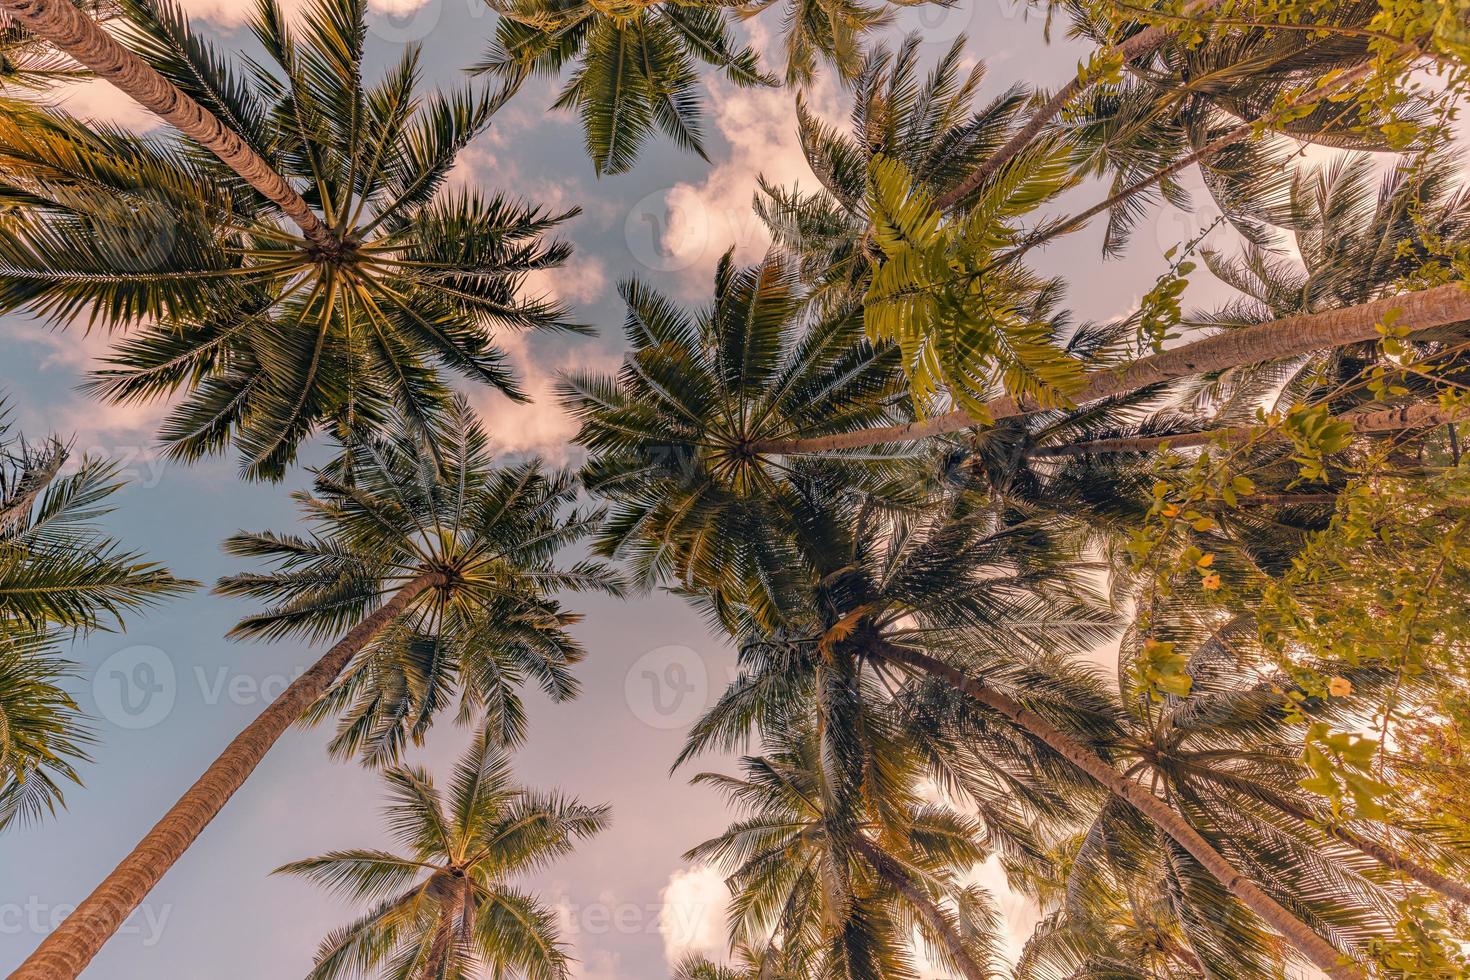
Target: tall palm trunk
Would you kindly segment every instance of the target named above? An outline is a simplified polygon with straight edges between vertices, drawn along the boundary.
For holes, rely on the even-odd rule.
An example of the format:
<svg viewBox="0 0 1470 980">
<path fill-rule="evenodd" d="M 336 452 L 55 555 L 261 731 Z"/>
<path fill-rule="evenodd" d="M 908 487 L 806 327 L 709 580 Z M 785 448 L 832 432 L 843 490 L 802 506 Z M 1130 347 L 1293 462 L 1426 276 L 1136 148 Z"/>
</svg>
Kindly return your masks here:
<svg viewBox="0 0 1470 980">
<path fill-rule="evenodd" d="M 1081 390 L 1069 394 L 1076 405 L 1099 400 L 1184 377 L 1295 356 L 1379 338 L 1378 326 L 1396 314 L 1395 325 L 1419 331 L 1470 319 L 1470 284 L 1456 282 L 1419 291 L 1386 297 L 1356 306 L 1298 315 L 1227 331 L 1128 363 L 1118 368 L 1094 372 Z M 965 411 L 953 411 L 920 421 L 810 438 L 759 441 L 751 445 L 752 452 L 771 455 L 826 452 L 914 440 L 963 430 L 981 424 Z M 996 420 L 1029 414 L 1040 408 L 1027 400 L 1008 396 L 987 402 L 989 414 Z"/>
<path fill-rule="evenodd" d="M 1210 444 L 1220 441 L 1233 445 L 1246 443 L 1253 438 L 1279 438 L 1284 436 L 1284 431 L 1263 426 L 1242 426 L 1158 436 L 1103 439 L 1053 446 L 1034 447 L 1025 454 L 1033 458 L 1048 458 L 1109 453 L 1147 453 L 1166 444 L 1172 449 Z M 1334 421 L 1348 424 L 1354 434 L 1368 434 L 1434 427 L 1455 422 L 1464 417 L 1465 412 L 1448 410 L 1431 403 L 1422 403 L 1374 412 L 1354 412 L 1335 417 Z"/>
<path fill-rule="evenodd" d="M 47 41 L 211 152 L 286 214 L 312 243 L 325 251 L 336 252 L 339 241 L 288 182 L 237 134 L 135 54 L 122 46 L 69 0 L 0 0 L 0 7 L 25 29 Z"/>
<path fill-rule="evenodd" d="M 416 597 L 439 582 L 437 573 L 426 573 L 405 584 L 385 603 L 352 629 L 250 724 L 232 742 L 110 874 L 10 976 L 10 980 L 69 980 L 76 977 L 231 798 L 278 740 L 328 688 L 352 658 L 407 608 Z"/>
<path fill-rule="evenodd" d="M 1234 896 L 1282 936 L 1332 980 L 1364 980 L 1365 974 L 1338 950 L 1242 874 L 1173 808 L 1145 787 L 1121 774 L 1110 762 L 1018 702 L 952 666 L 916 650 L 880 641 L 871 652 L 879 659 L 945 681 L 977 701 L 1005 715 L 1134 808 L 1187 851 Z"/>
<path fill-rule="evenodd" d="M 875 869 L 882 878 L 895 888 L 920 915 L 933 935 L 937 937 L 966 980 L 991 980 L 993 974 L 976 962 L 953 927 L 952 923 L 946 919 L 932 899 L 893 858 L 869 840 L 859 837 L 856 842 L 856 849 Z"/>
</svg>

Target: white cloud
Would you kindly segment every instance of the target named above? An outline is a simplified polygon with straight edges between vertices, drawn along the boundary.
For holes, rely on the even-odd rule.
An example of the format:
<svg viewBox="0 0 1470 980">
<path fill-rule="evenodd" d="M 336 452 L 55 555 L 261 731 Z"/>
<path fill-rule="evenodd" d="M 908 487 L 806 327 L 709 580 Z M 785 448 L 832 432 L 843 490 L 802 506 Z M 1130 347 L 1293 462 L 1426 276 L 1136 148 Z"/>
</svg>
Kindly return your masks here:
<svg viewBox="0 0 1470 980">
<path fill-rule="evenodd" d="M 58 107 L 79 118 L 92 123 L 111 123 L 141 134 L 164 125 L 158 117 L 138 104 L 111 83 L 99 78 L 60 83 L 50 93 Z"/>
<path fill-rule="evenodd" d="M 622 972 L 620 954 L 603 951 L 597 951 L 590 954 L 585 961 L 575 964 L 572 972 L 576 980 L 630 980 Z"/>
<path fill-rule="evenodd" d="M 65 402 L 48 410 L 47 427 L 66 438 L 74 438 L 78 449 L 104 451 L 125 439 L 130 449 L 148 444 L 167 410 L 166 402 L 159 400 L 138 404 L 106 405 L 80 394 L 69 394 Z M 65 330 L 51 329 L 34 320 L 6 323 L 3 333 L 9 342 L 36 344 L 45 352 L 38 364 L 42 370 L 60 369 L 76 377 L 97 366 L 97 359 L 108 353 L 119 336 L 102 330 L 87 331 L 81 324 Z"/>
<path fill-rule="evenodd" d="M 733 246 L 740 262 L 758 261 L 770 245 L 769 233 L 751 208 L 759 174 L 779 185 L 798 183 L 810 190 L 818 185 L 805 160 L 798 137 L 794 96 L 786 89 L 741 89 L 722 81 L 710 84 L 710 120 L 730 147 L 699 183 L 680 183 L 660 194 L 645 198 L 629 215 L 625 231 L 635 258 L 657 269 L 681 272 L 683 287 L 692 295 L 706 294 L 717 258 Z M 808 106 L 820 116 L 836 119 L 840 114 L 840 100 L 827 72 L 806 95 Z M 768 47 L 758 23 L 753 26 L 752 35 L 757 47 Z"/>
<path fill-rule="evenodd" d="M 711 867 L 700 866 L 690 869 L 675 870 L 661 894 L 662 910 L 658 929 L 663 937 L 665 961 L 672 967 L 687 955 L 696 954 L 723 961 L 728 945 L 725 911 L 730 895 L 719 872 Z"/>
<path fill-rule="evenodd" d="M 557 358 L 533 350 L 525 335 L 506 333 L 497 337 L 496 342 L 508 355 L 522 389 L 532 400 L 528 403 L 514 402 L 497 392 L 481 387 L 471 394 L 471 401 L 487 425 L 494 448 L 499 452 L 535 452 L 546 456 L 550 462 L 561 464 L 567 462 L 571 448 L 569 443 L 579 426 L 561 407 L 553 390 L 557 371 L 573 369 L 580 370 L 611 371 L 619 361 L 611 354 L 588 354 L 585 344 L 577 344 Z"/>
</svg>

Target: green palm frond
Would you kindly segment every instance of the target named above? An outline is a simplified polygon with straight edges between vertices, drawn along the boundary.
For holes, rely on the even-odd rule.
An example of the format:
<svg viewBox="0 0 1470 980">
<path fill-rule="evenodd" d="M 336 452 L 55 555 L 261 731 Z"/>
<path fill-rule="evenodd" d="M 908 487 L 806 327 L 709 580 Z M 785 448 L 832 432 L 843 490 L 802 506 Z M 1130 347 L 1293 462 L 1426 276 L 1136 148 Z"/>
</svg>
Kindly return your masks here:
<svg viewBox="0 0 1470 980">
<path fill-rule="evenodd" d="M 374 82 L 364 79 L 365 4 L 348 0 L 315 0 L 291 23 L 273 2 L 259 6 L 248 26 L 267 54 L 261 62 L 223 54 L 197 33 L 169 0 L 124 0 L 119 36 L 162 75 L 211 112 L 302 193 L 340 243 L 329 250 L 285 230 L 276 208 L 209 154 L 180 137 L 139 137 L 111 127 L 87 126 L 57 110 L 10 102 L 0 127 L 0 202 L 15 203 L 0 223 L 0 311 L 28 311 L 63 326 L 74 321 L 124 333 L 86 387 L 113 404 L 177 397 L 161 429 L 170 456 L 190 460 L 235 446 L 248 477 L 279 479 L 305 439 L 324 429 L 399 412 L 429 431 L 445 417 L 451 374 L 523 397 L 495 339 L 500 331 L 580 329 L 557 301 L 521 295 L 527 274 L 563 264 L 570 247 L 548 236 L 571 215 L 477 190 L 440 193 L 460 151 L 487 126 L 504 97 L 466 87 L 448 93 L 423 93 L 420 49 L 413 45 Z"/>
</svg>

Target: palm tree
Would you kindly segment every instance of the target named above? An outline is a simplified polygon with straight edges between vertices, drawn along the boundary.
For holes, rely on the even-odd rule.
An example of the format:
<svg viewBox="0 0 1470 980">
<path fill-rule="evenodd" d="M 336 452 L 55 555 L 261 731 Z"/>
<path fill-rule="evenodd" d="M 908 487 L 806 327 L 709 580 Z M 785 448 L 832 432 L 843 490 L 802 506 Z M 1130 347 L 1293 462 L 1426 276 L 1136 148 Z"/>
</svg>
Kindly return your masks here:
<svg viewBox="0 0 1470 980">
<path fill-rule="evenodd" d="M 883 805 L 866 808 L 855 823 L 828 809 L 840 797 L 824 767 L 813 718 L 765 732 L 766 754 L 741 759 L 742 778 L 702 772 L 693 782 L 715 786 L 748 814 L 725 833 L 688 851 L 685 860 L 711 861 L 728 872 L 732 891 L 732 939 L 737 948 L 767 949 L 787 975 L 795 964 L 806 964 L 820 976 L 881 977 L 909 975 L 914 969 L 912 938 L 916 930 L 944 966 L 971 980 L 996 976 L 995 915 L 987 895 L 959 880 L 986 856 L 979 842 L 984 835 L 982 824 L 945 807 L 923 802 L 913 791 L 917 760 L 898 741 L 885 746 L 885 758 L 871 760 L 871 771 L 886 770 L 867 792 L 884 794 Z"/>
<path fill-rule="evenodd" d="M 1114 367 L 1087 374 L 1085 384 L 1067 394 L 1072 405 L 1087 405 L 1179 379 L 1212 375 L 1242 366 L 1297 357 L 1316 351 L 1375 340 L 1385 317 L 1412 333 L 1459 324 L 1470 318 L 1470 291 L 1457 282 L 1388 296 L 1354 306 L 1296 315 L 1222 332 Z M 758 455 L 816 454 L 920 440 L 1040 411 L 1044 406 L 1029 398 L 1007 395 L 986 401 L 981 410 L 953 410 L 911 422 L 861 429 L 822 437 L 771 439 L 752 443 L 750 451 Z"/>
<path fill-rule="evenodd" d="M 577 440 L 593 452 L 583 477 L 590 488 L 611 501 L 611 514 L 601 543 L 604 554 L 626 561 L 642 584 L 688 580 L 720 569 L 731 578 L 778 564 L 760 556 L 774 545 L 759 532 L 780 467 L 771 468 L 750 449 L 757 440 L 826 435 L 899 417 L 902 408 L 890 398 L 899 376 L 896 350 L 863 342 L 860 311 L 850 308 L 829 311 L 803 333 L 801 297 L 794 268 L 774 256 L 756 268 L 737 269 L 727 254 L 717 270 L 714 304 L 691 314 L 636 280 L 620 287 L 629 311 L 624 331 L 631 350 L 617 379 L 576 372 L 561 377 L 558 390 L 569 410 L 583 422 Z"/>
<path fill-rule="evenodd" d="M 562 0 L 488 0 L 501 17 L 489 50 L 473 70 L 503 79 L 508 92 L 517 89 L 530 74 L 556 75 L 571 61 L 578 65 L 553 106 L 580 112 L 588 151 L 598 176 L 621 173 L 630 169 L 655 125 L 678 145 L 705 158 L 697 62 L 719 69 L 732 84 L 745 87 L 776 84 L 760 72 L 754 51 L 733 42 L 729 14 L 718 4 L 655 3 L 642 0 L 567 3 Z"/>
<path fill-rule="evenodd" d="M 754 18 L 775 5 L 777 0 L 702 0 L 696 3 L 649 0 L 486 0 L 502 16 L 490 48 L 474 70 L 501 78 L 512 89 L 534 74 L 556 76 L 573 61 L 576 67 L 553 107 L 578 111 L 584 126 L 587 151 L 599 176 L 630 170 L 655 125 L 679 145 L 706 158 L 702 128 L 703 102 L 699 91 L 698 62 L 720 71 L 730 83 L 743 87 L 779 84 L 777 80 L 761 72 L 755 52 L 732 41 L 732 18 Z M 786 0 L 782 22 L 786 85 L 805 87 L 813 81 L 820 63 L 828 63 L 845 83 L 860 77 L 868 60 L 861 45 L 865 36 L 891 23 L 893 13 L 903 0 Z"/>
<path fill-rule="evenodd" d="M 883 254 L 873 239 L 873 218 L 868 196 L 869 172 L 875 156 L 900 161 L 916 179 L 938 192 L 947 191 L 996 150 L 1022 105 L 1022 96 L 1014 86 L 977 110 L 974 98 L 987 73 L 982 63 L 962 72 L 964 42 L 959 38 L 925 76 L 921 74 L 922 35 L 910 34 L 893 51 L 881 46 L 869 52 L 853 82 L 852 130 L 845 134 L 817 116 L 798 98 L 799 135 L 808 163 L 822 185 L 816 193 L 771 185 L 762 178 L 756 209 L 777 243 L 800 268 L 803 282 L 819 297 L 831 291 L 835 303 L 861 296 Z"/>
<path fill-rule="evenodd" d="M 1364 89 L 1313 104 L 1310 111 L 1277 121 L 1272 114 L 1290 92 L 1315 86 L 1335 72 L 1351 71 L 1369 63 L 1376 53 L 1371 37 L 1362 36 L 1377 8 L 1353 1 L 1306 14 L 1285 29 L 1236 25 L 1236 11 L 1225 11 L 1202 45 L 1171 39 L 1134 61 L 1115 83 L 1094 86 L 1066 129 L 1086 154 L 1088 171 L 1111 175 L 1115 194 L 1196 154 L 1206 187 L 1227 218 L 1248 234 L 1260 216 L 1259 206 L 1281 190 L 1290 172 L 1282 166 L 1300 140 L 1371 150 L 1390 149 L 1379 128 L 1395 117 L 1415 119 L 1423 107 L 1414 103 L 1386 113 Z M 1145 197 L 1130 197 L 1124 206 L 1110 210 L 1104 250 L 1115 255 L 1121 250 L 1134 223 L 1147 211 Z M 1075 26 L 1082 36 L 1101 43 L 1122 29 L 1111 12 L 1102 15 L 1072 4 Z M 1199 153 L 1245 123 L 1260 120 L 1268 126 L 1268 138 L 1232 141 L 1211 152 Z M 1143 194 L 1183 203 L 1188 198 L 1171 173 Z"/>
<path fill-rule="evenodd" d="M 76 673 L 74 665 L 56 655 L 54 637 L 43 633 L 16 631 L 0 628 L 0 832 L 17 822 L 35 822 L 64 804 L 64 782 L 81 785 L 76 763 L 88 761 L 85 745 L 93 739 L 82 713 L 62 685 Z"/>
<path fill-rule="evenodd" d="M 324 697 L 346 669 L 345 689 L 365 692 L 374 673 L 406 653 L 439 652 L 460 668 L 468 705 L 484 706 L 499 738 L 519 732 L 513 693 L 504 689 L 522 676 L 532 677 L 557 698 L 574 691 L 565 672 L 577 649 L 561 632 L 568 619 L 550 593 L 562 589 L 617 590 L 617 577 L 593 561 L 562 568 L 553 556 L 594 529 L 601 515 L 568 507 L 575 489 L 569 478 L 545 474 L 535 460 L 506 470 L 493 467 L 484 431 L 462 399 L 451 404 L 445 441 L 432 453 L 425 434 L 403 419 L 389 435 L 350 440 L 338 462 L 317 474 L 315 492 L 297 495 L 302 509 L 317 532 L 307 536 L 271 533 L 239 534 L 226 543 L 231 553 L 273 561 L 281 570 L 228 577 L 217 588 L 222 594 L 261 597 L 275 606 L 240 622 L 233 636 L 341 638 L 236 738 L 124 860 L 16 972 L 17 977 L 75 976 L 216 815 L 283 734 Z M 352 744 L 384 744 L 387 758 L 405 738 L 420 736 L 448 686 L 446 670 L 430 676 L 435 688 L 412 705 L 412 717 L 401 717 L 390 707 L 357 713 L 369 723 Z M 505 630 L 494 621 L 501 616 L 516 621 L 519 629 Z"/>
<path fill-rule="evenodd" d="M 392 767 L 382 774 L 390 792 L 384 818 L 403 854 L 373 849 L 342 850 L 288 864 L 275 871 L 305 878 L 353 900 L 373 904 L 363 917 L 325 937 L 309 980 L 375 975 L 428 980 L 486 974 L 523 977 L 527 980 L 566 980 L 572 962 L 558 939 L 554 912 L 535 897 L 511 885 L 508 878 L 542 868 L 607 826 L 609 808 L 515 786 L 509 760 L 490 734 L 481 731 L 455 767 L 447 794 L 436 788 L 429 773 L 419 767 Z"/>
<path fill-rule="evenodd" d="M 23 436 L 12 437 L 6 404 L 0 399 L 0 630 L 42 632 L 55 628 L 85 632 L 121 625 L 123 614 L 145 608 L 161 599 L 187 590 L 195 584 L 172 576 L 165 568 L 123 548 L 95 523 L 112 511 L 108 500 L 123 487 L 117 466 L 94 456 L 85 456 L 71 473 L 62 472 L 71 455 L 70 448 L 55 435 L 39 443 L 28 443 Z"/>
<path fill-rule="evenodd" d="M 95 457 L 84 457 L 73 473 L 62 473 L 71 450 L 55 436 L 35 444 L 11 435 L 5 405 L 0 401 L 0 831 L 14 822 L 35 821 L 64 803 L 62 782 L 81 783 L 75 764 L 86 760 L 85 746 L 92 738 L 80 711 L 62 684 L 75 673 L 74 665 L 56 654 L 62 630 L 77 634 L 121 627 L 124 615 L 191 588 L 193 583 L 173 577 L 165 568 L 123 548 L 96 525 L 111 510 L 107 500 L 123 486 L 115 466 Z"/>
<path fill-rule="evenodd" d="M 1470 854 L 1455 849 L 1456 840 L 1431 824 L 1406 823 L 1386 813 L 1371 823 L 1328 812 L 1301 785 L 1312 775 L 1302 763 L 1304 731 L 1287 708 L 1288 700 L 1312 720 L 1349 725 L 1392 686 L 1399 697 L 1432 704 L 1440 693 L 1434 683 L 1410 678 L 1402 682 L 1383 663 L 1304 663 L 1308 670 L 1349 680 L 1352 696 L 1324 697 L 1312 694 L 1269 668 L 1253 616 L 1239 613 L 1225 620 L 1172 614 L 1159 634 L 1189 651 L 1190 693 L 1157 702 L 1138 689 L 1135 675 L 1121 671 L 1123 701 L 1131 722 L 1121 752 L 1206 822 L 1233 825 L 1232 840 L 1268 839 L 1278 851 L 1299 840 L 1309 842 L 1311 854 L 1295 857 L 1295 864 L 1311 866 L 1317 854 L 1332 855 L 1331 866 L 1360 874 L 1377 874 L 1365 861 L 1470 907 L 1470 889 L 1458 880 L 1470 865 Z M 1444 875 L 1414 859 L 1420 853 L 1455 876 Z"/>
<path fill-rule="evenodd" d="M 723 310 L 766 310 L 752 301 L 780 264 L 769 262 L 738 277 L 723 266 L 717 279 L 715 309 L 695 326 L 662 303 L 654 327 L 633 303 L 628 328 L 636 349 L 619 379 L 582 379 L 565 385 L 570 405 L 584 423 L 578 439 L 594 451 L 588 483 L 618 508 L 601 541 L 605 553 L 630 556 L 643 577 L 671 581 L 698 599 L 735 634 L 799 627 L 799 633 L 778 637 L 777 649 L 794 649 L 809 666 L 799 677 L 814 679 L 816 697 L 833 699 L 830 708 L 856 717 L 862 703 L 853 684 L 854 666 L 866 662 L 961 693 L 1001 724 L 1018 726 L 1167 834 L 1232 893 L 1333 977 L 1359 977 L 1358 968 L 1342 964 L 1340 952 L 1238 870 L 1160 797 L 1117 770 L 1110 760 L 1028 703 L 1023 689 L 1013 694 L 991 683 L 974 657 L 976 646 L 1005 651 L 1025 642 L 1026 630 L 1015 628 L 1016 609 L 1039 621 L 1036 591 L 1067 576 L 1053 561 L 1037 561 L 1035 582 L 1016 589 L 986 580 L 990 567 L 973 540 L 980 526 L 962 497 L 949 518 L 909 524 L 890 534 L 913 564 L 864 568 L 855 561 L 876 548 L 873 528 L 881 514 L 906 502 L 903 488 L 889 501 L 864 508 L 864 476 L 847 468 L 823 479 L 824 468 L 841 462 L 769 459 L 750 438 L 749 424 L 764 424 L 787 388 L 771 381 L 802 341 L 761 317 L 722 317 Z M 1076 626 L 1051 629 L 1048 637 L 1100 638 L 1102 622 L 1066 596 L 1087 594 L 1074 584 L 1060 594 L 1052 610 L 1075 610 Z M 851 426 L 853 409 L 809 405 L 802 425 Z M 737 733 L 762 717 L 759 685 L 747 685 L 747 703 L 726 733 Z M 704 365 L 724 350 L 740 354 L 723 384 L 710 376 Z M 862 758 L 855 744 L 833 743 L 823 751 L 855 772 Z M 674 472 L 650 464 L 650 450 L 661 443 L 664 454 L 685 463 Z M 956 649 L 942 640 L 968 634 L 974 639 Z M 1008 526 L 990 546 L 1004 551 Z M 818 327 L 806 343 L 831 336 Z M 835 739 L 844 725 L 826 725 Z M 856 407 L 871 414 L 867 400 Z"/>
<path fill-rule="evenodd" d="M 395 410 L 429 429 L 443 419 L 448 396 L 445 370 L 522 398 L 493 336 L 497 329 L 577 329 L 558 302 L 519 296 L 525 273 L 562 264 L 570 249 L 545 235 L 568 215 L 473 190 L 439 193 L 459 151 L 488 125 L 500 101 L 467 88 L 446 94 L 420 92 L 420 50 L 411 45 L 375 85 L 362 81 L 367 5 L 359 0 L 313 0 L 293 27 L 275 2 L 262 4 L 250 22 L 270 69 L 221 56 L 170 4 L 125 0 L 119 33 L 131 50 L 89 26 L 128 68 L 206 122 L 254 162 L 248 167 L 188 125 L 176 137 L 150 138 L 82 124 L 60 112 L 15 103 L 0 121 L 0 200 L 13 205 L 0 229 L 0 312 L 27 311 L 63 325 L 83 316 L 94 326 L 129 331 L 87 387 L 115 404 L 182 394 L 160 433 L 172 456 L 189 460 L 236 443 L 246 475 L 279 479 L 303 440 L 320 427 L 382 418 Z M 47 4 L 33 17 L 15 15 L 40 36 L 50 36 L 34 18 L 86 18 L 67 4 Z M 145 94 L 121 80 L 119 85 L 148 105 Z"/>
</svg>

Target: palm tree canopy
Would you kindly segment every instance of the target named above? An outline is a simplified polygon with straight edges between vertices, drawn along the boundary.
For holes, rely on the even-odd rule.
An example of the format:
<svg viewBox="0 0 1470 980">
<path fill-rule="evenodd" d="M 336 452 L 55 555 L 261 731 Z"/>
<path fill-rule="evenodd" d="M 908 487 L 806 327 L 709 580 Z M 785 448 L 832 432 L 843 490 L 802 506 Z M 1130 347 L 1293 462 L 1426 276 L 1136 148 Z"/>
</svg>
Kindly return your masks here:
<svg viewBox="0 0 1470 980">
<path fill-rule="evenodd" d="M 706 158 L 697 63 L 717 68 L 730 83 L 744 87 L 775 84 L 759 71 L 755 52 L 734 42 L 728 13 L 720 4 L 581 2 L 558 0 L 489 0 L 501 17 L 491 46 L 474 70 L 503 79 L 512 91 L 530 74 L 558 75 L 568 63 L 577 66 L 555 101 L 555 108 L 577 110 L 583 123 L 587 150 L 599 175 L 620 174 L 631 168 L 656 126 L 683 148 Z"/>
<path fill-rule="evenodd" d="M 295 495 L 311 531 L 307 534 L 239 533 L 225 544 L 231 554 L 272 562 L 278 570 L 237 575 L 220 581 L 218 592 L 268 600 L 270 609 L 242 620 L 232 635 L 275 639 L 298 635 L 314 641 L 338 637 L 402 585 L 427 573 L 439 576 L 439 584 L 424 593 L 354 661 L 311 717 L 342 716 L 333 751 L 377 762 L 395 762 L 406 741 L 420 739 L 438 713 L 458 690 L 463 721 L 481 716 L 499 744 L 514 744 L 524 738 L 525 720 L 516 688 L 532 681 L 556 701 L 571 698 L 578 688 L 570 669 L 584 653 L 565 628 L 577 619 L 553 597 L 559 590 L 619 591 L 619 577 L 595 560 L 560 565 L 557 552 L 589 536 L 601 522 L 600 511 L 572 507 L 577 488 L 571 473 L 549 471 L 537 459 L 504 468 L 493 464 L 485 431 L 462 398 L 449 410 L 448 438 L 434 455 L 424 434 L 403 419 L 389 432 L 350 439 L 340 458 L 317 473 L 313 490 Z"/>
<path fill-rule="evenodd" d="M 68 446 L 55 436 L 34 444 L 12 435 L 4 403 L 0 401 L 0 831 L 12 823 L 37 820 L 63 803 L 63 782 L 81 783 L 75 764 L 86 760 L 85 747 L 92 737 L 77 706 L 62 685 L 74 674 L 74 665 L 57 654 L 61 633 L 123 628 L 123 616 L 193 588 L 194 583 L 173 577 L 165 568 L 127 550 L 97 525 L 111 510 L 107 499 L 123 487 L 117 467 L 96 457 L 84 457 L 71 473 L 62 472 L 71 452 Z"/>
<path fill-rule="evenodd" d="M 996 917 L 986 893 L 961 881 L 985 856 L 983 823 L 918 797 L 919 759 L 898 740 L 887 744 L 869 766 L 891 783 L 871 788 L 885 799 L 854 814 L 840 815 L 812 719 L 766 730 L 766 754 L 741 759 L 741 777 L 703 772 L 693 781 L 720 789 L 745 815 L 723 834 L 692 849 L 685 859 L 711 861 L 730 874 L 732 938 L 738 949 L 762 949 L 782 977 L 828 976 L 885 978 L 912 975 L 916 967 L 914 941 L 916 931 L 935 960 L 955 969 L 938 923 L 971 961 L 996 970 Z"/>
<path fill-rule="evenodd" d="M 189 460 L 236 443 L 246 475 L 278 479 L 308 434 L 346 418 L 374 419 L 396 410 L 428 428 L 442 420 L 449 395 L 444 371 L 522 397 L 494 339 L 495 330 L 578 329 L 560 303 L 521 295 L 526 273 L 562 264 L 570 248 L 545 236 L 570 215 L 475 190 L 442 190 L 459 151 L 487 127 L 501 101 L 466 87 L 449 93 L 421 93 L 420 49 L 411 45 L 375 84 L 362 81 L 367 5 L 363 0 L 315 0 L 291 23 L 275 0 L 262 0 L 248 26 L 267 56 L 262 64 L 228 58 L 191 31 L 181 12 L 165 0 L 124 0 L 120 35 L 163 76 L 219 118 L 302 194 L 335 236 L 328 250 L 289 229 L 278 209 L 210 155 L 181 137 L 138 137 L 111 127 L 85 125 L 59 111 L 10 102 L 0 126 L 0 203 L 10 206 L 0 230 L 0 311 L 28 311 L 63 325 L 84 318 L 91 327 L 127 330 L 88 387 L 116 404 L 182 394 L 160 432 L 172 456 Z"/>
<path fill-rule="evenodd" d="M 300 876 L 350 900 L 370 904 L 370 911 L 353 923 L 328 935 L 322 942 L 310 980 L 368 976 L 441 979 L 477 976 L 482 971 L 529 980 L 567 980 L 572 962 L 557 935 L 556 914 L 539 899 L 509 883 L 515 876 L 542 869 L 606 827 L 610 815 L 607 806 L 590 806 L 559 794 L 531 791 L 514 783 L 509 760 L 490 734 L 481 731 L 455 767 L 448 786 L 441 791 L 423 768 L 396 766 L 383 772 L 390 796 L 384 819 L 399 849 L 397 853 L 374 850 L 343 850 L 285 865 L 275 873 Z"/>
<path fill-rule="evenodd" d="M 616 378 L 571 372 L 560 379 L 559 394 L 582 425 L 577 440 L 593 452 L 582 478 L 593 491 L 613 502 L 610 518 L 598 541 L 604 553 L 627 560 L 641 582 L 692 580 L 708 573 L 739 577 L 750 565 L 767 543 L 760 530 L 761 512 L 779 494 L 785 468 L 752 452 L 749 445 L 762 438 L 844 431 L 894 417 L 902 409 L 889 398 L 897 379 L 895 351 L 867 344 L 862 338 L 860 313 L 850 308 L 805 323 L 795 269 L 775 257 L 753 268 L 737 269 L 727 255 L 717 270 L 714 304 L 692 314 L 639 282 L 626 283 L 621 291 L 629 310 L 624 328 L 631 350 Z"/>
<path fill-rule="evenodd" d="M 486 0 L 501 16 L 493 42 L 475 70 L 502 78 L 511 89 L 533 74 L 557 76 L 569 63 L 577 65 L 556 99 L 555 108 L 578 111 L 584 127 L 587 151 L 599 176 L 629 171 L 656 126 L 682 148 L 706 158 L 703 127 L 704 102 L 699 89 L 699 63 L 719 71 L 729 83 L 742 87 L 777 85 L 779 81 L 761 71 L 755 51 L 732 40 L 733 18 L 753 18 L 775 5 L 775 0 L 700 0 L 694 3 L 642 0 Z M 859 77 L 867 60 L 861 43 L 866 35 L 889 24 L 896 7 L 914 5 L 900 0 L 838 0 L 821 3 L 787 0 L 782 25 L 786 85 L 805 86 L 813 81 L 820 63 L 830 64 L 845 83 Z"/>
</svg>

